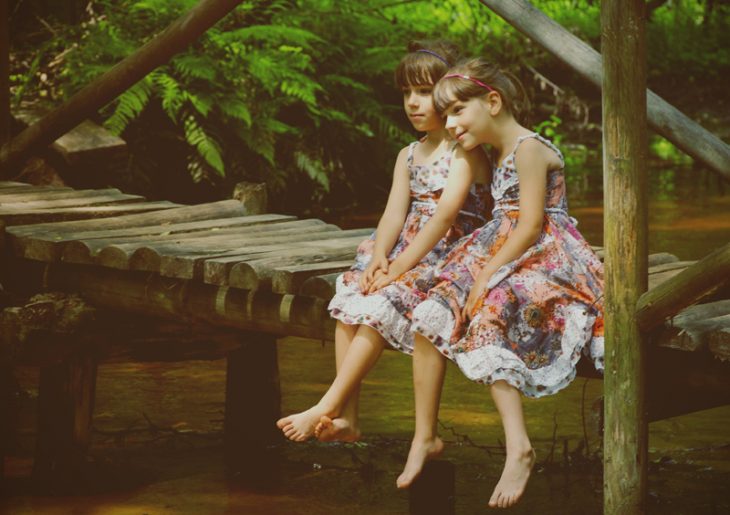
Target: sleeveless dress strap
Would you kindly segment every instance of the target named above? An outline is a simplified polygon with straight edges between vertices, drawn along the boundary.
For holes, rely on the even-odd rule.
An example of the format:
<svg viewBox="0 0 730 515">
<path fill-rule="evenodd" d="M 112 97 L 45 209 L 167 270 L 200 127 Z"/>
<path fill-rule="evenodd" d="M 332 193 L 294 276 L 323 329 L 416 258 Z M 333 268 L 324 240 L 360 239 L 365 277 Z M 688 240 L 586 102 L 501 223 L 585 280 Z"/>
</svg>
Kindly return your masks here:
<svg viewBox="0 0 730 515">
<path fill-rule="evenodd" d="M 418 143 L 418 141 L 413 141 L 413 142 L 409 144 L 407 158 L 407 162 L 408 166 L 413 164 L 414 155 L 414 151 L 415 147 Z"/>
<path fill-rule="evenodd" d="M 511 154 L 514 157 L 521 143 L 527 139 L 533 138 L 536 139 L 549 148 L 557 155 L 561 163 L 561 168 L 564 167 L 565 163 L 562 153 L 560 151 L 551 141 L 537 133 L 530 134 L 519 137 L 517 142 Z"/>
</svg>

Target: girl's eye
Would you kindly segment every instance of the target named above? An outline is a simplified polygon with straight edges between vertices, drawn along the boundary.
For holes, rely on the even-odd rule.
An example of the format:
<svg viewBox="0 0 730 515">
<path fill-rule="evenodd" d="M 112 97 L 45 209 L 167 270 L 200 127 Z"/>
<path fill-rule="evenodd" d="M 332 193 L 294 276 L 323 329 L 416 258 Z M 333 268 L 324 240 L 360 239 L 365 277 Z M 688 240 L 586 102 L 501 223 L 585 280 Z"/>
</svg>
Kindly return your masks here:
<svg viewBox="0 0 730 515">
<path fill-rule="evenodd" d="M 433 88 L 429 87 L 424 87 L 426 88 L 421 88 L 419 89 L 419 93 L 422 95 L 431 95 L 433 91 Z"/>
</svg>

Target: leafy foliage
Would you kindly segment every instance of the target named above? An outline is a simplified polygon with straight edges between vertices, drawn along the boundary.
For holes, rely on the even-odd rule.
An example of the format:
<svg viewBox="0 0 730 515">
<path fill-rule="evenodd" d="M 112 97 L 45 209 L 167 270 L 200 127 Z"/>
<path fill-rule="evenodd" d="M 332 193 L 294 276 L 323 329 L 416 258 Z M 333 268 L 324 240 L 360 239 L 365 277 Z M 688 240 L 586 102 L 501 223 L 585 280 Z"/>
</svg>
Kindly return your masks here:
<svg viewBox="0 0 730 515">
<path fill-rule="evenodd" d="M 585 162 L 585 148 L 596 149 L 599 143 L 600 98 L 598 92 L 484 6 L 473 0 L 416 1 L 408 0 L 244 0 L 234 11 L 169 62 L 153 71 L 98 113 L 105 126 L 131 142 L 133 175 L 145 178 L 149 195 L 184 200 L 200 200 L 200 195 L 225 196 L 239 180 L 266 181 L 278 200 L 275 209 L 320 214 L 322 204 L 331 210 L 351 210 L 352 200 L 373 209 L 372 198 L 384 200 L 395 155 L 414 135 L 402 112 L 400 95 L 393 86 L 392 73 L 409 39 L 445 37 L 461 45 L 466 54 L 482 54 L 516 71 L 533 93 L 537 120 L 546 120 L 541 127 L 555 138 L 578 143 L 575 164 Z M 17 52 L 12 78 L 15 103 L 45 95 L 57 102 L 69 96 L 144 44 L 198 2 L 194 0 L 72 0 L 81 23 L 51 21 L 52 37 L 24 39 L 25 53 Z M 726 30 L 729 13 L 726 5 L 702 0 L 655 1 L 648 28 L 650 81 L 660 94 L 680 107 L 693 105 L 691 95 L 728 95 L 718 90 L 730 68 L 730 31 Z M 600 42 L 599 2 L 594 0 L 536 0 L 535 4 L 558 22 L 597 48 Z M 653 146 L 658 154 L 671 154 L 664 144 Z M 186 185 L 187 194 L 175 196 Z"/>
</svg>

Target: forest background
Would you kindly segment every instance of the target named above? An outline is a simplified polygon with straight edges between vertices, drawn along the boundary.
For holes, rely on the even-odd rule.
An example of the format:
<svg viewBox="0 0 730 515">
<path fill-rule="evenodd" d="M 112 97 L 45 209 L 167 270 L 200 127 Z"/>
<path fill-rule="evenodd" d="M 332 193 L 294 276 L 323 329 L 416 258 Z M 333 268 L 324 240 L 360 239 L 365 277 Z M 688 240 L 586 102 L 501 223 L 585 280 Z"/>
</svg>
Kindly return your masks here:
<svg viewBox="0 0 730 515">
<path fill-rule="evenodd" d="M 569 188 L 583 188 L 591 176 L 600 183 L 601 129 L 600 91 L 475 0 L 416 1 L 412 0 L 248 0 L 189 47 L 98 112 L 97 121 L 127 141 L 131 158 L 123 169 L 92 181 L 149 197 L 191 203 L 230 197 L 234 185 L 241 180 L 267 183 L 272 211 L 334 219 L 357 212 L 376 213 L 385 202 L 397 150 L 417 137 L 403 113 L 401 96 L 393 81 L 393 71 L 409 40 L 446 38 L 460 45 L 466 56 L 482 55 L 518 74 L 532 95 L 534 127 L 562 147 L 566 155 Z M 193 0 L 10 0 L 12 109 L 40 104 L 55 106 L 138 48 L 198 2 Z M 730 116 L 730 0 L 652 0 L 647 2 L 648 87 L 727 142 Z M 600 0 L 532 0 L 537 8 L 600 51 Z M 674 192 L 677 168 L 694 166 L 692 161 L 659 136 L 651 136 L 651 161 L 660 165 L 651 182 L 660 195 Z"/>
</svg>

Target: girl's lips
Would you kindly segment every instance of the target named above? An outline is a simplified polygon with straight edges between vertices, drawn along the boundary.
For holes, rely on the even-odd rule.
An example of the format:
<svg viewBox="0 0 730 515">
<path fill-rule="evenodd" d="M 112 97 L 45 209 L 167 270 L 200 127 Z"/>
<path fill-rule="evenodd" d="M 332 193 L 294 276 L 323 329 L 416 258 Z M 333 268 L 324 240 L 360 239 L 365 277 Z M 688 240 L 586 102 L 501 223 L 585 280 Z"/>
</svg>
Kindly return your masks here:
<svg viewBox="0 0 730 515">
<path fill-rule="evenodd" d="M 466 132 L 465 130 L 464 132 L 458 133 L 455 137 L 456 140 L 459 141 L 465 136 Z"/>
</svg>

